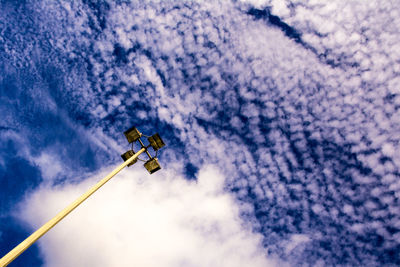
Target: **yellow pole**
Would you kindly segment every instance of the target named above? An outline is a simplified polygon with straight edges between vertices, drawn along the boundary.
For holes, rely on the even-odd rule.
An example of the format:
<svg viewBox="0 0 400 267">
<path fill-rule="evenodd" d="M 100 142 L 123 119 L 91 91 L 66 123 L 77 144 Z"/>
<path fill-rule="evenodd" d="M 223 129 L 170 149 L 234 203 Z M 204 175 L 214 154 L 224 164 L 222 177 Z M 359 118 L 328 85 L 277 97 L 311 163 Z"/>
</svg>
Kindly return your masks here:
<svg viewBox="0 0 400 267">
<path fill-rule="evenodd" d="M 143 148 L 140 150 L 130 158 L 112 171 L 112 172 L 100 181 L 72 203 L 36 231 L 23 241 L 17 246 L 2 258 L 0 260 L 0 266 L 3 267 L 9 264 L 17 257 L 28 248 L 37 240 L 47 232 L 89 197 L 114 176 L 146 150 L 147 149 Z"/>
</svg>

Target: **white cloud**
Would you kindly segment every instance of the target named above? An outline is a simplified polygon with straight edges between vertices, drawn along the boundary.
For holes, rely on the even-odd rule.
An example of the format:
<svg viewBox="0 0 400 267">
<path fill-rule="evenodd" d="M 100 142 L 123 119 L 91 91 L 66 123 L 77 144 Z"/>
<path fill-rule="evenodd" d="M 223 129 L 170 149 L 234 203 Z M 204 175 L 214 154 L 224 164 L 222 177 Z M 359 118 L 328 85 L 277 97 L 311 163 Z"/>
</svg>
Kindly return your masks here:
<svg viewBox="0 0 400 267">
<path fill-rule="evenodd" d="M 388 143 L 384 143 L 386 144 L 383 144 L 382 149 L 383 154 L 387 156 L 391 157 L 395 154 L 395 150 L 392 144 Z"/>
<path fill-rule="evenodd" d="M 87 49 L 101 56 L 89 57 L 96 70 L 88 71 L 89 82 L 79 75 L 69 75 L 71 84 L 82 84 L 82 105 L 75 105 L 93 114 L 92 123 L 114 131 L 103 119 L 105 113 L 111 110 L 108 92 L 99 88 L 119 88 L 121 82 L 127 85 L 123 91 L 116 93 L 118 99 L 124 99 L 120 107 L 124 110 L 117 120 L 123 122 L 131 121 L 131 110 L 135 109 L 138 118 L 157 118 L 174 127 L 181 142 L 185 144 L 184 152 L 192 163 L 218 162 L 237 189 L 237 197 L 244 199 L 252 190 L 260 203 L 260 211 L 270 214 L 288 209 L 292 212 L 280 216 L 285 223 L 279 226 L 288 231 L 276 230 L 279 239 L 270 238 L 269 232 L 278 229 L 276 221 L 268 215 L 261 223 L 265 232 L 265 245 L 277 252 L 293 233 L 326 232 L 326 242 L 344 249 L 348 245 L 346 231 L 339 232 L 328 230 L 332 227 L 350 229 L 360 215 L 366 221 L 370 218 L 363 205 L 343 205 L 344 195 L 357 202 L 368 201 L 370 186 L 383 184 L 376 193 L 383 196 L 391 189 L 398 198 L 400 191 L 393 179 L 400 168 L 397 159 L 400 154 L 395 152 L 399 139 L 396 135 L 400 117 L 394 106 L 399 104 L 397 80 L 399 51 L 396 45 L 398 30 L 395 26 L 399 9 L 382 3 L 381 9 L 377 9 L 374 2 L 340 1 L 287 4 L 282 1 L 247 1 L 247 3 L 261 9 L 271 5 L 271 12 L 301 34 L 304 44 L 297 43 L 285 35 L 284 30 L 270 24 L 265 20 L 256 20 L 247 14 L 248 4 L 238 9 L 236 1 L 209 1 L 203 4 L 181 5 L 177 9 L 167 2 L 155 5 L 149 2 L 118 5 L 113 3 L 107 15 L 107 24 L 100 39 L 84 32 L 88 29 L 80 21 L 89 17 L 97 21 L 89 9 L 73 6 L 73 12 L 60 28 L 60 36 L 53 37 L 64 51 L 82 51 Z M 120 46 L 137 50 L 128 55 L 126 64 L 116 64 L 113 50 L 117 40 Z M 307 242 L 308 251 L 316 251 L 311 258 L 306 254 L 296 259 L 300 263 L 305 256 L 311 263 L 326 252 L 317 242 Z M 390 209 L 397 219 L 399 212 L 397 202 L 380 197 L 381 209 Z M 222 135 L 218 126 L 224 122 L 217 117 L 222 111 L 231 122 L 232 131 Z M 329 259 L 340 259 L 342 264 L 354 256 L 337 255 L 338 251 L 331 251 Z M 383 252 L 357 245 L 354 254 Z M 146 104 L 150 112 L 137 108 L 136 101 Z M 358 155 L 355 163 L 347 157 L 349 151 Z M 242 141 L 244 137 L 256 143 L 252 148 Z M 296 223 L 298 211 L 304 219 L 300 225 Z M 328 211 L 335 219 L 334 223 L 325 219 Z M 76 38 L 63 32 L 67 25 Z M 381 154 L 391 157 L 383 166 Z M 238 115 L 251 117 L 248 123 Z M 352 262 L 348 265 L 372 265 Z M 212 49 L 207 45 L 212 42 L 216 49 Z M 76 93 L 76 86 L 67 90 Z M 296 188 L 289 186 L 292 181 L 296 183 Z M 325 189 L 328 184 L 331 188 L 329 194 Z M 93 45 L 93 51 L 84 43 Z M 364 174 L 370 168 L 373 174 Z M 214 136 L 217 131 L 223 138 Z M 257 177 L 254 182 L 247 177 Z M 196 122 L 200 117 L 205 123 Z M 260 163 L 254 155 L 260 155 Z M 357 174 L 359 166 L 363 173 Z M 326 177 L 319 174 L 322 169 Z"/>
<path fill-rule="evenodd" d="M 310 240 L 310 239 L 307 235 L 301 234 L 293 234 L 285 249 L 286 249 L 287 253 L 289 253 L 299 245 L 303 243 L 311 241 Z"/>
<path fill-rule="evenodd" d="M 44 152 L 42 152 L 39 156 L 32 159 L 34 163 L 38 166 L 41 172 L 43 178 L 47 180 L 51 180 L 57 177 L 57 175 L 61 173 L 62 172 L 64 168 L 62 166 L 61 162 L 56 153 L 51 154 Z"/>
<path fill-rule="evenodd" d="M 269 4 L 270 4 L 271 1 L 269 0 L 241 0 L 240 2 L 252 5 L 257 8 L 264 8 Z"/>
<path fill-rule="evenodd" d="M 198 182 L 188 181 L 176 176 L 175 171 L 164 169 L 151 177 L 140 168 L 125 170 L 106 185 L 43 237 L 38 243 L 45 262 L 45 266 L 230 266 L 272 266 L 278 262 L 266 258 L 267 251 L 260 244 L 262 236 L 251 232 L 248 225 L 239 218 L 238 208 L 231 196 L 223 191 L 224 178 L 214 167 L 207 167 L 200 170 Z M 44 186 L 27 197 L 21 205 L 19 217 L 33 228 L 38 227 L 98 180 L 105 172 L 78 184 L 66 184 L 59 188 L 51 188 Z"/>
</svg>

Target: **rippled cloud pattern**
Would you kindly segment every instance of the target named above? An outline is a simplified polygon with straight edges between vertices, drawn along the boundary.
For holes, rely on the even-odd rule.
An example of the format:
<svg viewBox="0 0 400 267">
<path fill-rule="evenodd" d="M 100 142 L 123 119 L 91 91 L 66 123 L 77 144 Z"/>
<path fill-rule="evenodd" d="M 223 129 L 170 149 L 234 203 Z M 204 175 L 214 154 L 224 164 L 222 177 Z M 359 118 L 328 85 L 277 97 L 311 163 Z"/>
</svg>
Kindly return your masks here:
<svg viewBox="0 0 400 267">
<path fill-rule="evenodd" d="M 72 179 L 79 181 L 105 165 L 118 162 L 125 141 L 120 133 L 133 124 L 145 132 L 160 132 L 168 144 L 161 156 L 163 165 L 171 165 L 188 180 L 196 180 L 203 165 L 215 164 L 225 176 L 224 189 L 236 200 L 242 220 L 251 225 L 253 233 L 261 234 L 266 256 L 283 259 L 293 266 L 376 266 L 400 264 L 400 53 L 399 44 L 400 6 L 393 1 L 260 1 L 80 1 L 0 2 L 0 168 L 0 244 L 2 255 L 27 233 L 12 213 L 12 207 L 41 186 L 58 186 Z M 24 259 L 40 261 L 33 250 Z"/>
</svg>

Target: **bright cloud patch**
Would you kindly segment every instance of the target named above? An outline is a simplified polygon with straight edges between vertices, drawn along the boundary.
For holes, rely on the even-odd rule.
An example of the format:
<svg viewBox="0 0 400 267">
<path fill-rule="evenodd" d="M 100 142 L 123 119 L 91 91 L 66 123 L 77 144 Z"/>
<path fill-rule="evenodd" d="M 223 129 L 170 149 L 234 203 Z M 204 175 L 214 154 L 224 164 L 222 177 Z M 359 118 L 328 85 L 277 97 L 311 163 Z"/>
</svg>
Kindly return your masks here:
<svg viewBox="0 0 400 267">
<path fill-rule="evenodd" d="M 34 162 L 38 165 L 41 171 L 42 175 L 45 179 L 52 179 L 56 177 L 63 169 L 61 162 L 57 159 L 54 159 L 54 155 L 51 155 L 46 153 L 42 153 L 36 158 L 34 158 Z"/>
<path fill-rule="evenodd" d="M 245 222 L 239 219 L 238 208 L 230 195 L 223 192 L 223 176 L 210 166 L 200 171 L 198 181 L 188 181 L 176 176 L 173 171 L 165 170 L 161 173 L 150 176 L 144 175 L 142 170 L 126 170 L 100 190 L 39 241 L 39 245 L 44 257 L 46 266 L 230 266 L 273 266 L 277 263 L 265 257 L 267 251 L 261 245 L 262 236 L 251 232 Z M 67 185 L 57 189 L 45 187 L 31 194 L 21 206 L 20 216 L 33 228 L 38 227 L 98 180 L 104 173 L 79 184 Z"/>
</svg>

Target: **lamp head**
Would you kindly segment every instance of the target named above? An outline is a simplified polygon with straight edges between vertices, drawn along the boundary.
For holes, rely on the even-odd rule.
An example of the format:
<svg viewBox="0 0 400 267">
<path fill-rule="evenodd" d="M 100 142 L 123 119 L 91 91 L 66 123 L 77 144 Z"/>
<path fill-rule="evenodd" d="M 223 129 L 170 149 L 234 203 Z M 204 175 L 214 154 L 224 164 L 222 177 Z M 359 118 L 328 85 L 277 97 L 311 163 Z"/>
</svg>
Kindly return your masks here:
<svg viewBox="0 0 400 267">
<path fill-rule="evenodd" d="M 131 128 L 124 132 L 124 134 L 126 137 L 129 143 L 135 142 L 136 141 L 140 138 L 142 134 L 138 131 L 136 127 L 131 127 Z"/>
<path fill-rule="evenodd" d="M 125 161 L 126 161 L 134 155 L 136 153 L 132 150 L 128 150 L 128 151 L 121 155 L 122 159 Z M 137 162 L 138 159 L 136 157 L 136 159 L 131 162 L 131 163 L 127 165 L 128 167 L 132 165 Z"/>
<path fill-rule="evenodd" d="M 151 146 L 153 147 L 154 151 L 156 151 L 165 146 L 165 144 L 158 133 L 157 133 L 150 137 L 148 137 L 148 140 Z"/>
<path fill-rule="evenodd" d="M 153 158 L 149 160 L 144 164 L 144 166 L 148 171 L 151 175 L 152 174 L 157 171 L 161 169 L 161 167 L 159 163 L 157 158 Z"/>
</svg>

